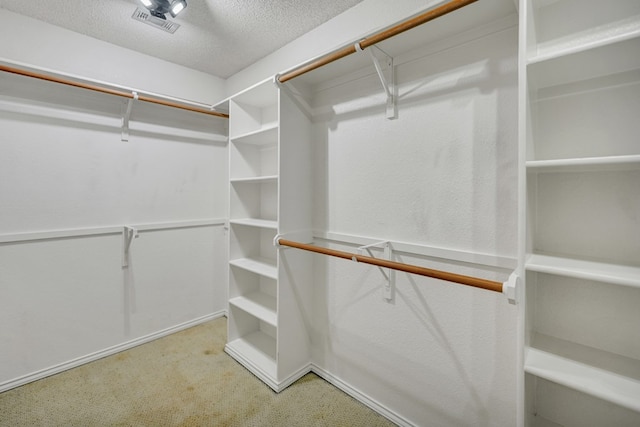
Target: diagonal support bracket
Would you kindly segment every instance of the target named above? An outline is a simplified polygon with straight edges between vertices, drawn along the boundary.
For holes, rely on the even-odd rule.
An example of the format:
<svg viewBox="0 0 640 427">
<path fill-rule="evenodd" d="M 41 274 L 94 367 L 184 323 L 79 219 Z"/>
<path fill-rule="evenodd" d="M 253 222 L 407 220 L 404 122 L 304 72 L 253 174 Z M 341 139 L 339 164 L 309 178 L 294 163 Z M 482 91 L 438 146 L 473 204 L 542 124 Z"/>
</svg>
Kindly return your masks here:
<svg viewBox="0 0 640 427">
<path fill-rule="evenodd" d="M 383 297 L 389 302 L 393 302 L 395 295 L 395 270 L 388 268 L 378 267 L 386 281 L 383 287 Z M 391 243 L 388 241 L 380 241 L 369 245 L 361 246 L 357 249 L 359 255 L 363 255 L 365 250 L 366 250 L 370 257 L 375 258 L 371 250 L 372 247 L 382 248 L 384 252 L 384 258 L 388 260 L 392 260 L 392 252 Z"/>
<path fill-rule="evenodd" d="M 128 268 L 130 259 L 130 249 L 134 239 L 139 237 L 138 231 L 135 227 L 123 226 L 123 240 L 122 263 L 122 268 Z"/>
<path fill-rule="evenodd" d="M 131 114 L 134 101 L 138 99 L 138 92 L 132 92 L 133 98 L 129 99 L 126 105 L 126 109 L 123 114 L 122 123 L 122 133 L 121 140 L 125 142 L 129 141 L 129 122 Z"/>
<path fill-rule="evenodd" d="M 397 118 L 397 88 L 395 82 L 395 70 L 393 58 L 377 46 L 373 45 L 367 50 L 371 58 L 384 90 L 387 98 L 386 111 L 386 115 L 387 119 L 392 120 Z M 360 51 L 364 50 L 360 47 L 360 43 L 355 43 L 356 51 Z M 385 70 L 387 71 L 385 76 Z M 382 58 L 381 60 L 378 56 Z"/>
</svg>

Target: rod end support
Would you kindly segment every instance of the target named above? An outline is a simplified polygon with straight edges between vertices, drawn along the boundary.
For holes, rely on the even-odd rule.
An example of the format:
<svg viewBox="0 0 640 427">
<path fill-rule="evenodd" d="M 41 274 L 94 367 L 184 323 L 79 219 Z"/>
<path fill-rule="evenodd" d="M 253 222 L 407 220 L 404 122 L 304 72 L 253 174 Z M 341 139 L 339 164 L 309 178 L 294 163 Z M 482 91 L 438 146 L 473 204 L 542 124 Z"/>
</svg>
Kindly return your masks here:
<svg viewBox="0 0 640 427">
<path fill-rule="evenodd" d="M 514 271 L 509 277 L 507 281 L 503 283 L 503 287 L 502 292 L 507 298 L 510 304 L 517 304 L 518 300 L 518 290 L 520 282 L 520 278 Z"/>
</svg>

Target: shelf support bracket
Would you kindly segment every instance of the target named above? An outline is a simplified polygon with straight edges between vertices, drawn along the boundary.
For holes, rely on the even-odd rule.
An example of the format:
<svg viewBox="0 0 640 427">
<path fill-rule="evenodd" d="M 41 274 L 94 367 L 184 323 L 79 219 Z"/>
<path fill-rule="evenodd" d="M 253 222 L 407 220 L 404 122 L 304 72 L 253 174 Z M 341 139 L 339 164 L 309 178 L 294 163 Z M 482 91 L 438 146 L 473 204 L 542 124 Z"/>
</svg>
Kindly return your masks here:
<svg viewBox="0 0 640 427">
<path fill-rule="evenodd" d="M 395 70 L 393 58 L 377 46 L 373 45 L 367 50 L 371 58 L 382 85 L 387 98 L 386 109 L 386 115 L 387 119 L 392 120 L 397 118 L 397 88 L 395 82 Z M 385 67 L 388 71 L 388 79 L 385 73 L 381 61 L 374 52 L 374 50 L 380 54 L 383 58 Z M 355 46 L 357 51 L 362 51 L 359 41 Z"/>
<path fill-rule="evenodd" d="M 121 140 L 125 142 L 129 141 L 129 122 L 131 114 L 134 101 L 138 99 L 138 92 L 132 92 L 133 98 L 128 99 L 126 106 L 126 110 L 124 112 L 122 120 L 122 133 Z"/>
<path fill-rule="evenodd" d="M 130 250 L 133 240 L 139 237 L 138 231 L 135 227 L 123 226 L 123 241 L 122 264 L 122 268 L 129 268 Z"/>
<path fill-rule="evenodd" d="M 395 270 L 388 268 L 378 267 L 385 279 L 385 283 L 383 286 L 383 297 L 389 302 L 393 302 L 395 295 Z M 391 261 L 392 259 L 392 249 L 390 241 L 382 241 L 358 247 L 357 251 L 359 255 L 364 255 L 364 251 L 366 250 L 370 257 L 375 258 L 371 250 L 372 247 L 382 248 L 384 252 L 384 258 Z M 354 260 L 357 261 L 354 256 Z"/>
</svg>

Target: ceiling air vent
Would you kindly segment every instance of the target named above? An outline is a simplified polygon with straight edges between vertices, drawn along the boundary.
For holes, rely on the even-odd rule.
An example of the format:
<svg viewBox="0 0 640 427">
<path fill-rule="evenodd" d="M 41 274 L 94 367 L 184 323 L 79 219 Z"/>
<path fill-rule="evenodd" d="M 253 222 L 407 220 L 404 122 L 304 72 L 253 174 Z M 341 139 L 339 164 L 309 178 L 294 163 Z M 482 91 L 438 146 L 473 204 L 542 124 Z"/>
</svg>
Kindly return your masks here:
<svg viewBox="0 0 640 427">
<path fill-rule="evenodd" d="M 179 24 L 163 19 L 153 16 L 146 10 L 140 9 L 138 7 L 132 16 L 133 19 L 143 22 L 152 26 L 173 34 L 180 26 Z"/>
</svg>

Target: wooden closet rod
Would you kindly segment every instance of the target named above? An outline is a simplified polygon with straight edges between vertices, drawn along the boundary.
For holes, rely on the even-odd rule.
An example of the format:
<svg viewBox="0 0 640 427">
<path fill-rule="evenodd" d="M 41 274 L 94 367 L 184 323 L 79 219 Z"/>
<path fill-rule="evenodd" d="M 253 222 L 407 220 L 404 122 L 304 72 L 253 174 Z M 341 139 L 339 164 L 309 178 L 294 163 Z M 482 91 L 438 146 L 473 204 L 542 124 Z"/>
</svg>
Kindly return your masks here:
<svg viewBox="0 0 640 427">
<path fill-rule="evenodd" d="M 347 252 L 330 249 L 283 239 L 278 239 L 277 243 L 281 245 L 309 251 L 322 254 L 355 261 L 414 274 L 430 277 L 455 283 L 503 293 L 503 283 L 494 281 L 435 270 L 413 265 L 365 256 L 355 254 Z"/>
<path fill-rule="evenodd" d="M 67 85 L 90 90 L 113 95 L 124 97 L 131 99 L 135 98 L 134 93 L 115 89 L 111 89 L 91 84 L 78 82 L 62 78 L 25 70 L 0 64 L 0 71 L 3 71 L 24 76 Z M 157 98 L 139 94 L 137 100 L 190 111 L 229 119 L 229 115 L 211 110 L 208 110 Z"/>
<path fill-rule="evenodd" d="M 360 49 L 364 49 L 394 36 L 411 29 L 473 3 L 479 0 L 452 0 L 444 4 L 398 24 L 392 27 L 367 37 L 359 42 Z M 278 81 L 282 83 L 323 66 L 354 53 L 357 51 L 355 44 L 344 47 L 317 59 L 305 65 L 300 66 L 279 76 Z"/>
</svg>

